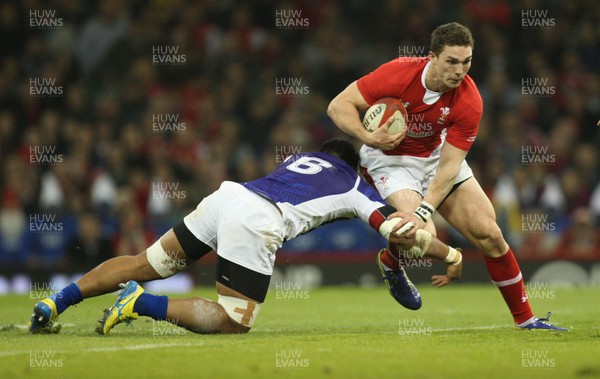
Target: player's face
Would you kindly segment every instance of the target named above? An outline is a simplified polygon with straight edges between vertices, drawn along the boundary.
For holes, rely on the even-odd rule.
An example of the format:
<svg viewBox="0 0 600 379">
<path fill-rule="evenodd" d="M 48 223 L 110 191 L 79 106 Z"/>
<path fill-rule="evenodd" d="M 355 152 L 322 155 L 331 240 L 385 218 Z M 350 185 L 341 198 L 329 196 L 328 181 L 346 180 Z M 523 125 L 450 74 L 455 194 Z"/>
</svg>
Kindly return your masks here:
<svg viewBox="0 0 600 379">
<path fill-rule="evenodd" d="M 434 69 L 435 77 L 433 80 L 437 88 L 443 92 L 452 89 L 457 88 L 461 83 L 471 66 L 472 54 L 472 48 L 469 46 L 445 46 L 440 55 L 431 54 L 431 61 Z"/>
</svg>

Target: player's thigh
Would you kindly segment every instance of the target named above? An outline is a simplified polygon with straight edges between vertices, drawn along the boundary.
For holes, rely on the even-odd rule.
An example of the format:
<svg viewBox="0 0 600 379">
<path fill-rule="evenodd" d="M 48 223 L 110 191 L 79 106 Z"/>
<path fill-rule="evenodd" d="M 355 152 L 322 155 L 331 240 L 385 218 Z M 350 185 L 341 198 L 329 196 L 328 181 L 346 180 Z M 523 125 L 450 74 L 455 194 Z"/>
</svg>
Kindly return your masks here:
<svg viewBox="0 0 600 379">
<path fill-rule="evenodd" d="M 402 189 L 395 192 L 390 195 L 385 199 L 388 204 L 391 205 L 401 212 L 410 212 L 414 211 L 422 200 L 422 196 L 417 192 L 411 189 Z"/>
<path fill-rule="evenodd" d="M 374 149 L 367 146 L 362 146 L 360 152 L 361 164 L 365 169 L 364 175 L 367 179 L 377 190 L 382 197 L 386 200 L 398 191 L 411 190 L 415 192 L 414 195 L 407 192 L 408 198 L 403 200 L 415 201 L 415 195 L 421 196 L 425 193 L 425 189 L 423 185 L 427 182 L 429 176 L 429 172 L 434 169 L 435 160 L 427 158 L 387 155 L 377 149 Z"/>
<path fill-rule="evenodd" d="M 505 253 L 508 247 L 496 222 L 496 216 L 492 203 L 486 195 L 475 178 L 471 177 L 458 186 L 439 208 L 440 214 L 461 234 L 477 247 L 483 250 L 486 255 L 493 256 L 499 256 Z"/>
<path fill-rule="evenodd" d="M 255 271 L 236 263 L 230 261 L 222 257 L 218 257 L 216 269 L 216 284 L 218 295 L 218 303 L 222 306 L 232 322 L 241 327 L 240 330 L 250 329 L 253 325 L 257 317 L 268 290 L 271 275 L 266 275 Z"/>
<path fill-rule="evenodd" d="M 426 158 L 407 156 L 392 156 L 384 154 L 379 150 L 364 146 L 360 150 L 361 163 L 366 169 L 365 176 L 376 188 L 386 202 L 402 212 L 413 212 L 422 200 L 422 195 L 426 190 L 426 186 L 435 171 L 438 158 Z M 435 226 L 431 220 L 426 224 L 425 229 L 434 235 L 436 234 Z"/>
<path fill-rule="evenodd" d="M 259 273 L 271 276 L 274 267 L 276 251 L 282 246 L 284 240 L 283 229 L 284 231 L 283 218 L 278 208 L 272 203 L 255 193 L 239 185 L 240 190 L 228 206 L 223 210 L 219 220 L 216 247 L 218 256 Z"/>
<path fill-rule="evenodd" d="M 251 328 L 265 299 L 274 265 L 276 251 L 283 245 L 283 218 L 278 208 L 266 199 L 238 184 L 231 186 L 231 198 L 226 206 L 222 207 L 218 220 L 217 234 L 215 244 L 218 257 L 217 261 L 216 276 L 217 288 L 219 296 L 218 302 L 224 309 L 232 322 L 244 328 Z"/>
</svg>

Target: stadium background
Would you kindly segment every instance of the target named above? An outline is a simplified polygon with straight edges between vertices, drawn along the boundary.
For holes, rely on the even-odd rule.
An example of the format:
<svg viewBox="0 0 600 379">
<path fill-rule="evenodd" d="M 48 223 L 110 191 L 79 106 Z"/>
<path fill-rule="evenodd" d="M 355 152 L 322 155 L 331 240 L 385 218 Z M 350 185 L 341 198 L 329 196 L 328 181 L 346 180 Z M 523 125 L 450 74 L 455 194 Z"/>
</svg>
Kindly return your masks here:
<svg viewBox="0 0 600 379">
<path fill-rule="evenodd" d="M 329 101 L 349 83 L 394 57 L 427 55 L 430 32 L 440 24 L 456 20 L 470 26 L 476 40 L 471 74 L 484 98 L 484 114 L 478 138 L 467 159 L 497 209 L 499 223 L 523 265 L 526 278 L 545 266 L 554 278 L 559 271 L 565 280 L 580 284 L 600 283 L 600 128 L 595 126 L 600 116 L 600 10 L 595 1 L 379 1 L 376 6 L 364 1 L 87 1 L 26 1 L 4 1 L 0 6 L 0 178 L 0 292 L 29 292 L 31 282 L 51 279 L 52 284 L 89 269 L 112 255 L 139 253 L 225 180 L 246 181 L 266 173 L 292 152 L 315 150 L 328 137 L 343 136 L 325 114 Z M 334 223 L 286 244 L 278 256 L 279 275 L 296 275 L 293 281 L 311 284 L 352 282 L 375 283 L 374 253 L 382 246 L 381 238 L 357 221 Z M 479 255 L 438 218 L 438 235 L 445 241 L 467 249 L 464 280 L 487 280 Z M 207 257 L 182 279 L 187 286 L 212 282 L 211 257 Z M 430 274 L 431 266 L 414 267 L 410 274 L 424 281 Z M 547 265 L 560 259 L 562 266 Z"/>
</svg>

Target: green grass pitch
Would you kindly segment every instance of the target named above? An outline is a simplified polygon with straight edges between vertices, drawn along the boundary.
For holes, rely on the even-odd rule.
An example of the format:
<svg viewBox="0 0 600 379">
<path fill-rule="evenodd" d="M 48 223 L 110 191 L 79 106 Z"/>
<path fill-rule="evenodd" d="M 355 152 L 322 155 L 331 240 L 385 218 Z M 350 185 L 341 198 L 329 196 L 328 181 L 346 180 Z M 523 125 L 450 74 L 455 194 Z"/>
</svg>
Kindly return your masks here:
<svg viewBox="0 0 600 379">
<path fill-rule="evenodd" d="M 90 299 L 62 314 L 58 321 L 64 325 L 59 335 L 31 335 L 22 326 L 27 323 L 34 301 L 28 296 L 0 296 L 0 378 L 358 378 L 600 378 L 600 288 L 554 289 L 546 288 L 530 300 L 534 310 L 542 318 L 547 310 L 553 311 L 552 322 L 571 329 L 566 333 L 517 331 L 498 291 L 491 285 L 469 285 L 453 284 L 440 290 L 421 284 L 424 305 L 420 311 L 408 311 L 397 305 L 384 288 L 330 287 L 304 291 L 290 289 L 285 292 L 270 291 L 253 330 L 248 335 L 197 335 L 166 323 L 141 318 L 130 326 L 118 325 L 109 336 L 96 336 L 94 328 L 103 308 L 112 305 L 115 294 Z M 215 298 L 214 289 L 201 288 L 191 295 Z"/>
</svg>

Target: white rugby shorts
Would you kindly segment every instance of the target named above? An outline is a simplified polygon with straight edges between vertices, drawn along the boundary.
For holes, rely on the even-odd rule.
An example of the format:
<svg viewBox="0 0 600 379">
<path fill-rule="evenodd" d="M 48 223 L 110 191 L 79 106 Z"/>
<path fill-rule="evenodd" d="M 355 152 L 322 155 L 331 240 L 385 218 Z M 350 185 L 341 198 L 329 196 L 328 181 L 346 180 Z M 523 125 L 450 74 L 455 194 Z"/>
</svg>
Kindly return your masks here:
<svg viewBox="0 0 600 379">
<path fill-rule="evenodd" d="M 431 156 L 426 158 L 409 156 L 387 155 L 380 150 L 363 145 L 360 150 L 360 154 L 361 166 L 366 168 L 368 173 L 381 196 L 385 199 L 395 192 L 404 189 L 409 189 L 417 192 L 422 196 L 426 193 L 430 183 L 437 170 L 441 146 L 434 151 Z M 473 176 L 472 171 L 465 160 L 463 160 L 460 171 L 456 179 L 455 184 L 463 181 Z"/>
<path fill-rule="evenodd" d="M 215 250 L 219 256 L 246 268 L 265 275 L 272 275 L 276 250 L 282 246 L 284 240 L 282 215 L 277 207 L 266 199 L 237 183 L 226 181 L 221 184 L 219 189 L 201 201 L 195 210 L 184 217 L 184 223 L 194 236 Z"/>
</svg>

